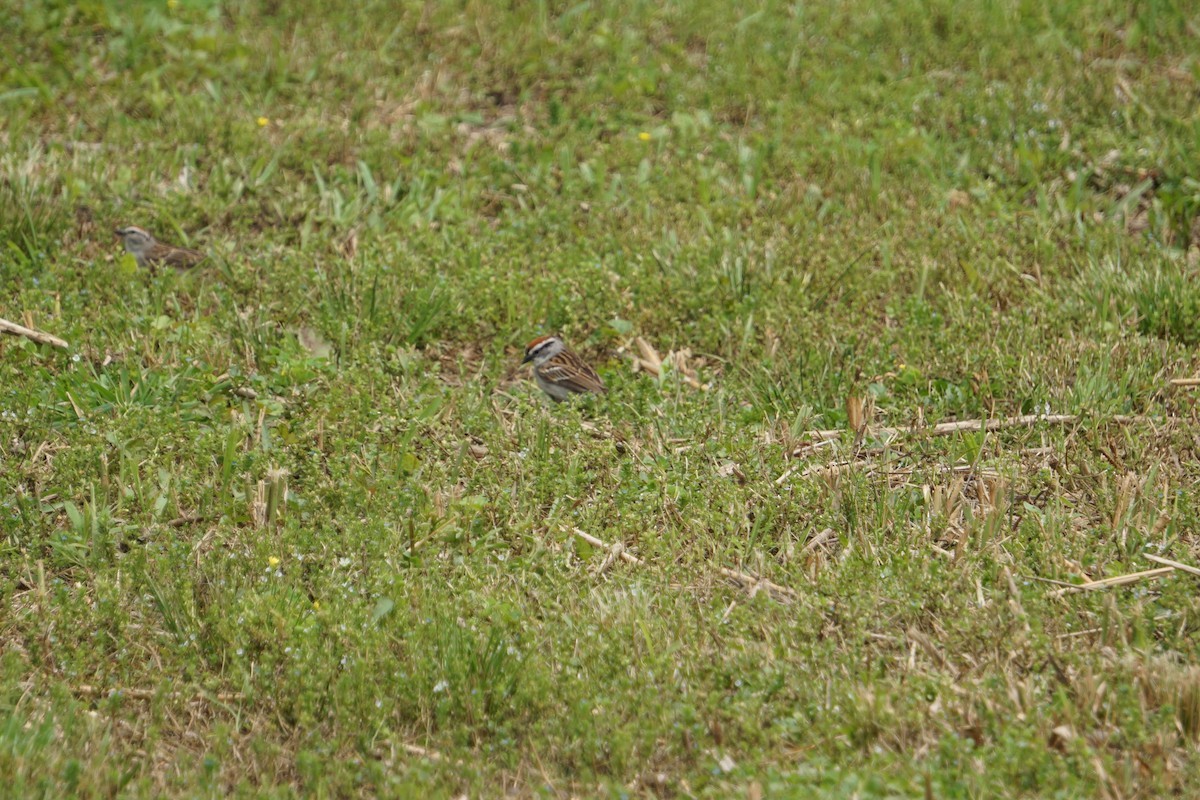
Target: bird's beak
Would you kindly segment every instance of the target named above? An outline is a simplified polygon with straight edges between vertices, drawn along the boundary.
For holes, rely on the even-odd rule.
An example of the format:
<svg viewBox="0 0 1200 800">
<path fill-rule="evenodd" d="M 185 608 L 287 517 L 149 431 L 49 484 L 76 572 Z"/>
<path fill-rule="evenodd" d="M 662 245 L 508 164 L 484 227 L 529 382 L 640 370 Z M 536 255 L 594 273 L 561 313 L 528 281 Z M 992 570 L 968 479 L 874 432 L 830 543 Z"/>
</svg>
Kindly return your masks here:
<svg viewBox="0 0 1200 800">
<path fill-rule="evenodd" d="M 114 230 L 114 234 L 119 237 L 120 237 L 124 236 L 125 232 L 125 230 L 121 228 L 117 228 L 115 229 Z"/>
<path fill-rule="evenodd" d="M 533 357 L 531 353 L 527 353 L 523 359 L 521 363 L 522 365 L 531 361 Z"/>
</svg>

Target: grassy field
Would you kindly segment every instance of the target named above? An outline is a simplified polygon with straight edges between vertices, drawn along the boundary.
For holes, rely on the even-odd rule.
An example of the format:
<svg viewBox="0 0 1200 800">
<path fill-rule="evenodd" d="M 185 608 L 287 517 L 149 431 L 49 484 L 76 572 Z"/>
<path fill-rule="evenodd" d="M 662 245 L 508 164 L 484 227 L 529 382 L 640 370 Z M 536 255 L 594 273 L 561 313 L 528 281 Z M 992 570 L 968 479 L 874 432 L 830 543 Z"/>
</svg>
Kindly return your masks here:
<svg viewBox="0 0 1200 800">
<path fill-rule="evenodd" d="M 1181 569 L 1087 592 L 1069 587 L 1162 567 L 1147 556 L 1200 565 L 1200 427 L 1194 389 L 1170 383 L 1200 372 L 1200 17 L 1192 0 L 933 0 L 456 3 L 420 2 L 9 0 L 0 18 L 0 316 L 63 337 L 65 351 L 9 335 L 0 339 L 0 772 L 12 797 L 344 796 L 1129 798 L 1188 796 L 1200 782 L 1200 581 Z M 554 407 L 518 366 L 525 341 L 557 331 L 605 377 L 610 393 Z M 132 223 L 210 255 L 206 267 L 184 274 L 139 271 L 111 232 Z M 1066 414 L 1025 425 L 937 434 L 939 422 Z M 665 360 L 659 375 L 636 366 L 639 336 Z"/>
</svg>

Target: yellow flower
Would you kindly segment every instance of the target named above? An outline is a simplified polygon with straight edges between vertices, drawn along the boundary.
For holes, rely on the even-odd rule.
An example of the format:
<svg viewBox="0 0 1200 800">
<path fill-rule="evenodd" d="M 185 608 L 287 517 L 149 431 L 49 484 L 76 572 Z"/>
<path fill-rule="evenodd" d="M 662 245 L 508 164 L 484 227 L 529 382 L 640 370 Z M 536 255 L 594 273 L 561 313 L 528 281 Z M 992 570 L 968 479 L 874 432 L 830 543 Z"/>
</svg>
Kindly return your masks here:
<svg viewBox="0 0 1200 800">
<path fill-rule="evenodd" d="M 641 131 L 638 135 L 639 140 L 646 142 L 650 141 L 652 137 L 650 133 L 645 131 Z"/>
<path fill-rule="evenodd" d="M 320 609 L 320 604 L 319 600 L 313 600 L 312 605 L 312 609 L 315 611 Z"/>
<path fill-rule="evenodd" d="M 280 559 L 274 556 L 268 557 L 268 562 L 269 566 L 273 568 L 278 566 L 280 563 Z"/>
<path fill-rule="evenodd" d="M 259 127 L 264 127 L 270 124 L 270 119 L 264 116 L 259 116 L 256 121 Z"/>
<path fill-rule="evenodd" d="M 168 9 L 169 10 L 173 11 L 177 9 L 179 5 L 178 0 L 167 0 L 166 4 Z"/>
</svg>

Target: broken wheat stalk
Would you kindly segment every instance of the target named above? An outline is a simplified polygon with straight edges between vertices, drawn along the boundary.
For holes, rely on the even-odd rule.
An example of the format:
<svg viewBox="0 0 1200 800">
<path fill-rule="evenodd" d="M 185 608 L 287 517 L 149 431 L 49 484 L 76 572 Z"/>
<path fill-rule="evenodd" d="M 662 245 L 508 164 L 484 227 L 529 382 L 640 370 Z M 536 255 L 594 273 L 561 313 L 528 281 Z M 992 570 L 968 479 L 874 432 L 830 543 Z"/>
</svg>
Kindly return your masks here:
<svg viewBox="0 0 1200 800">
<path fill-rule="evenodd" d="M 869 432 L 876 437 L 892 439 L 908 433 L 932 436 L 943 436 L 961 432 L 993 431 L 1002 429 L 1031 426 L 1039 423 L 1052 424 L 1070 424 L 1081 420 L 1080 415 L 1040 415 L 1036 414 L 1005 418 L 966 420 L 942 423 L 929 428 L 879 428 Z M 807 436 L 820 440 L 837 439 L 844 433 L 845 429 L 810 430 Z M 1149 417 L 1139 416 L 1117 415 L 1107 420 L 1120 424 L 1148 421 Z M 805 443 L 795 448 L 792 453 L 793 457 L 801 456 L 813 443 Z"/>
<path fill-rule="evenodd" d="M 67 342 L 55 336 L 20 325 L 0 318 L 0 331 L 7 333 L 24 337 L 41 344 L 46 344 L 63 349 L 70 347 Z"/>
<path fill-rule="evenodd" d="M 139 700 L 150 700 L 160 697 L 167 699 L 184 700 L 191 702 L 198 702 L 208 699 L 214 699 L 222 703 L 239 702 L 246 700 L 245 694 L 235 692 L 219 692 L 211 693 L 202 691 L 192 694 L 176 691 L 161 692 L 157 690 L 137 687 L 126 688 L 116 687 L 106 688 L 85 684 L 81 684 L 70 688 L 73 693 L 87 697 L 100 697 L 121 696 Z"/>
<path fill-rule="evenodd" d="M 642 366 L 655 375 L 660 375 L 662 370 L 662 359 L 652 345 L 642 337 L 636 337 L 635 342 L 641 355 L 641 362 Z"/>
<path fill-rule="evenodd" d="M 1158 578 L 1174 572 L 1176 568 L 1173 566 L 1169 566 L 1097 580 L 1052 591 L 1047 594 L 1047 598 L 1058 598 L 1070 593 L 1099 590 L 1111 587 L 1129 584 L 1144 580 Z"/>
<path fill-rule="evenodd" d="M 802 555 L 810 552 L 831 539 L 836 539 L 836 532 L 831 528 L 827 528 L 822 531 L 811 538 L 800 551 Z"/>
<path fill-rule="evenodd" d="M 595 570 L 595 574 L 601 575 L 608 571 L 624 551 L 624 544 L 621 542 L 617 542 L 609 548 L 608 553 L 603 561 Z"/>
<path fill-rule="evenodd" d="M 400 743 L 401 749 L 410 754 L 420 757 L 425 757 L 435 761 L 440 759 L 441 755 L 439 752 L 413 744 L 405 743 Z"/>
<path fill-rule="evenodd" d="M 742 588 L 752 592 L 760 588 L 764 589 L 776 599 L 787 601 L 795 598 L 799 595 L 792 589 L 776 584 L 768 580 L 756 577 L 733 569 L 723 567 L 719 570 L 721 575 L 729 579 Z M 579 538 L 598 548 L 609 551 L 610 556 L 615 552 L 618 557 L 630 564 L 640 565 L 645 562 L 622 549 L 617 549 L 597 538 L 577 528 L 572 528 L 572 533 Z"/>
<path fill-rule="evenodd" d="M 1200 568 L 1184 564 L 1179 562 L 1148 554 L 1143 554 L 1146 559 L 1193 575 L 1200 576 Z"/>
<path fill-rule="evenodd" d="M 787 602 L 798 597 L 798 593 L 791 589 L 774 583 L 764 578 L 759 578 L 755 576 L 725 567 L 720 567 L 720 573 L 743 589 L 750 591 L 752 595 L 760 588 L 764 589 L 777 600 Z"/>
<path fill-rule="evenodd" d="M 612 547 L 601 540 L 577 528 L 572 528 L 573 534 L 581 539 L 598 548 L 611 551 Z M 642 560 L 622 549 L 619 553 L 619 557 L 628 563 L 636 565 L 642 564 Z"/>
</svg>

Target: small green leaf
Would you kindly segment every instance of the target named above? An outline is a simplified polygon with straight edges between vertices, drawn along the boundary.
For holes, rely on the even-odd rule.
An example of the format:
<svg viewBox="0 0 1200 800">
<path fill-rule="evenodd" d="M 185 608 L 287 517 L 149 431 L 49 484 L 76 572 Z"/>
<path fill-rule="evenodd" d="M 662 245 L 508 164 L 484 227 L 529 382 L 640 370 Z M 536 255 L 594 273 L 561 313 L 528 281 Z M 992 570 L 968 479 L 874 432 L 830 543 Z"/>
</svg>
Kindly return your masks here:
<svg viewBox="0 0 1200 800">
<path fill-rule="evenodd" d="M 372 624 L 377 624 L 379 621 L 393 610 L 395 605 L 394 601 L 386 597 L 382 597 L 377 602 L 372 613 Z"/>
<path fill-rule="evenodd" d="M 619 334 L 625 335 L 628 334 L 632 331 L 633 327 L 632 323 L 626 320 L 616 317 L 609 320 L 609 325 Z"/>
<path fill-rule="evenodd" d="M 486 507 L 489 499 L 484 495 L 471 495 L 464 497 L 458 501 L 458 505 L 462 508 L 469 511 L 479 511 Z"/>
<path fill-rule="evenodd" d="M 63 504 L 63 508 L 70 520 L 73 529 L 77 531 L 83 531 L 84 523 L 83 515 L 73 503 L 68 501 Z"/>
</svg>

